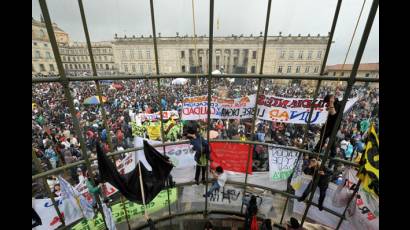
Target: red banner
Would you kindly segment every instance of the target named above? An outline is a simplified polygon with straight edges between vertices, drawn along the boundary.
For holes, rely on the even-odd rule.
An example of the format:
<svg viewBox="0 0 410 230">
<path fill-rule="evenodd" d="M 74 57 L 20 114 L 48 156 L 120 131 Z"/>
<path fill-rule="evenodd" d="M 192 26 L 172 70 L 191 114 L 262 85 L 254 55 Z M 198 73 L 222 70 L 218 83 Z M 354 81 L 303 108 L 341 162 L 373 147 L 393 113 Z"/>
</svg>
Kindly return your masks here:
<svg viewBox="0 0 410 230">
<path fill-rule="evenodd" d="M 218 166 L 221 166 L 225 170 L 233 171 L 235 172 L 246 173 L 246 165 L 248 157 L 249 147 L 249 144 L 230 143 L 214 142 L 210 143 L 211 151 L 211 158 L 212 162 L 211 164 L 211 168 L 214 169 Z M 253 144 L 251 147 L 249 166 L 248 164 L 248 173 L 252 175 L 252 162 Z"/>
</svg>

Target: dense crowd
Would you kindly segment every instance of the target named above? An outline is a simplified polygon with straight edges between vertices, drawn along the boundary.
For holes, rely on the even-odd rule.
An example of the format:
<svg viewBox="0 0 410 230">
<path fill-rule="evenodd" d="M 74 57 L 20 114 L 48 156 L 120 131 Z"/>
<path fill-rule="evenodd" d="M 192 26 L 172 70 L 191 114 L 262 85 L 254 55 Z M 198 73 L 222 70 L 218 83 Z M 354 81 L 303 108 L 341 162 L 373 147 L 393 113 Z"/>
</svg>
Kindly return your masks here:
<svg viewBox="0 0 410 230">
<path fill-rule="evenodd" d="M 207 95 L 207 80 L 198 80 L 196 84 L 176 85 L 171 84 L 171 80 L 165 79 L 161 80 L 161 99 L 158 99 L 157 80 L 145 80 L 125 81 L 100 81 L 102 93 L 106 98 L 105 106 L 113 150 L 120 150 L 132 147 L 132 139 L 136 132 L 133 128 L 132 115 L 140 113 L 153 113 L 158 112 L 160 103 L 165 111 L 174 110 L 181 112 L 183 97 Z M 60 83 L 33 84 L 32 93 L 32 126 L 33 150 L 41 161 L 44 170 L 55 168 L 83 159 L 77 132 L 74 129 L 68 104 L 64 96 L 64 89 Z M 345 113 L 343 121 L 337 134 L 336 147 L 336 157 L 352 160 L 354 153 L 362 152 L 364 148 L 363 135 L 369 125 L 370 119 L 378 124 L 378 88 L 373 88 L 355 85 L 350 98 L 359 97 L 358 101 L 349 112 Z M 104 127 L 101 114 L 101 108 L 99 104 L 89 105 L 83 104 L 86 98 L 97 95 L 95 82 L 71 82 L 69 90 L 74 100 L 75 113 L 80 122 L 81 131 L 84 133 L 86 149 L 94 156 L 97 141 L 101 140 L 104 145 L 104 151 L 109 152 L 107 131 Z M 304 125 L 299 125 L 257 120 L 255 127 L 256 136 L 254 140 L 312 150 L 320 138 L 320 126 L 312 125 L 306 133 Z M 228 139 L 251 140 L 252 119 L 242 120 L 211 120 L 211 129 L 219 133 L 217 138 Z M 290 84 L 286 85 L 272 84 L 272 80 L 263 80 L 260 93 L 283 97 L 296 98 L 307 98 L 313 96 L 314 87 L 298 84 Z M 256 80 L 244 80 L 240 83 L 231 81 L 227 79 L 215 79 L 211 84 L 219 86 L 213 88 L 212 95 L 218 95 L 224 90 L 224 96 L 235 98 L 256 93 Z M 258 145 L 254 149 L 254 155 L 253 167 L 255 171 L 268 171 L 268 156 L 266 146 Z M 341 100 L 344 88 L 338 89 L 334 86 L 320 87 L 319 97 L 322 98 L 331 93 Z M 182 129 L 178 129 L 175 135 L 171 137 L 166 136 L 166 141 L 176 141 L 182 138 Z M 73 182 L 78 183 L 79 179 L 77 169 L 73 168 L 70 173 Z M 203 133 L 207 127 L 205 121 L 199 121 Z M 140 136 L 149 137 L 146 130 L 142 127 Z M 175 119 L 175 124 L 180 125 L 186 122 Z M 33 164 L 33 175 L 38 173 Z"/>
</svg>

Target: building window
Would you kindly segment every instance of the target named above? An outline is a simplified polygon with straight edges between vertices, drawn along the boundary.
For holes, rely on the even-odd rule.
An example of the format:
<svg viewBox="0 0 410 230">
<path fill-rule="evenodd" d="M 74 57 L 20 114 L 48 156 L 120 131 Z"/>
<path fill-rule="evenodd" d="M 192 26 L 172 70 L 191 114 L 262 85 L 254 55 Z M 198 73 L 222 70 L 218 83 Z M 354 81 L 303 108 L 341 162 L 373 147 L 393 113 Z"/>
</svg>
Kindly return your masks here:
<svg viewBox="0 0 410 230">
<path fill-rule="evenodd" d="M 318 59 L 320 59 L 322 54 L 322 51 L 318 51 L 317 56 Z"/>
<path fill-rule="evenodd" d="M 279 66 L 278 69 L 278 73 L 282 73 L 283 66 Z"/>
<path fill-rule="evenodd" d="M 50 52 L 46 52 L 46 59 L 51 59 L 52 58 Z"/>
<path fill-rule="evenodd" d="M 298 59 L 303 59 L 303 51 L 300 51 L 298 57 Z"/>
<path fill-rule="evenodd" d="M 319 68 L 317 65 L 314 69 L 314 73 L 317 73 L 318 72 L 318 68 Z"/>
<path fill-rule="evenodd" d="M 289 54 L 289 59 L 293 59 L 294 57 L 294 51 L 290 51 Z"/>
<path fill-rule="evenodd" d="M 181 51 L 181 59 L 184 59 L 185 57 L 185 51 Z M 184 70 L 183 72 L 185 72 Z"/>
<path fill-rule="evenodd" d="M 220 56 L 216 56 L 216 67 L 217 65 L 216 69 L 220 69 L 217 67 L 219 67 L 220 61 Z"/>
<path fill-rule="evenodd" d="M 344 72 L 341 72 L 341 76 L 344 76 Z"/>
<path fill-rule="evenodd" d="M 333 72 L 333 76 L 336 76 L 336 72 Z"/>
<path fill-rule="evenodd" d="M 144 72 L 144 65 L 142 64 L 138 65 L 140 66 L 140 73 L 143 74 Z"/>
<path fill-rule="evenodd" d="M 73 69 L 73 68 L 72 64 L 69 64 L 69 69 Z"/>
<path fill-rule="evenodd" d="M 143 59 L 142 55 L 142 51 L 140 49 L 138 52 L 138 57 L 139 59 Z"/>
<path fill-rule="evenodd" d="M 146 51 L 146 53 L 147 59 L 151 59 L 150 55 L 150 51 Z"/>
<path fill-rule="evenodd" d="M 41 58 L 40 51 L 36 50 L 35 53 L 35 58 Z"/>
<path fill-rule="evenodd" d="M 292 66 L 288 66 L 287 69 L 287 73 L 291 73 L 291 70 Z"/>
<path fill-rule="evenodd" d="M 370 73 L 366 73 L 365 77 L 369 77 L 370 75 Z"/>
<path fill-rule="evenodd" d="M 104 60 L 107 61 L 107 56 L 104 56 Z"/>
<path fill-rule="evenodd" d="M 71 61 L 71 57 L 69 56 L 67 57 L 69 62 Z"/>
<path fill-rule="evenodd" d="M 127 72 L 128 72 L 128 65 L 126 64 L 124 64 L 124 71 Z"/>
<path fill-rule="evenodd" d="M 282 60 L 285 56 L 286 52 L 285 51 L 281 51 L 280 57 Z"/>
<path fill-rule="evenodd" d="M 44 47 L 48 47 L 48 44 L 46 43 L 44 43 Z"/>
<path fill-rule="evenodd" d="M 312 51 L 308 51 L 308 58 L 306 59 L 311 60 L 312 58 L 312 54 L 313 52 Z"/>
<path fill-rule="evenodd" d="M 300 66 L 296 66 L 296 73 L 300 73 Z"/>
<path fill-rule="evenodd" d="M 50 71 L 55 71 L 54 66 L 55 65 L 51 64 L 48 66 L 50 67 Z"/>
<path fill-rule="evenodd" d="M 134 60 L 134 51 L 132 50 L 130 50 L 130 59 L 133 60 Z M 104 56 L 105 58 L 106 58 L 106 56 Z M 105 59 L 105 60 L 106 60 L 106 59 Z"/>
<path fill-rule="evenodd" d="M 90 64 L 87 64 L 87 69 L 90 69 Z"/>
<path fill-rule="evenodd" d="M 186 72 L 186 68 L 184 64 L 182 67 L 182 72 L 185 73 Z"/>
<path fill-rule="evenodd" d="M 68 69 L 68 65 L 66 64 L 64 64 L 64 68 L 67 70 Z"/>
<path fill-rule="evenodd" d="M 308 65 L 305 69 L 305 73 L 309 73 L 310 69 L 310 67 Z"/>
<path fill-rule="evenodd" d="M 37 46 L 37 43 L 35 42 L 32 43 L 34 44 L 32 45 Z"/>
<path fill-rule="evenodd" d="M 106 68 L 106 70 L 109 70 L 109 65 L 107 64 L 105 64 Z"/>
<path fill-rule="evenodd" d="M 133 64 L 131 65 L 132 69 L 132 72 L 135 73 L 136 73 L 136 69 L 135 64 Z"/>
<path fill-rule="evenodd" d="M 252 54 L 252 58 L 255 59 L 256 59 L 256 55 L 257 57 L 256 53 L 257 55 L 256 51 L 253 51 Z"/>
<path fill-rule="evenodd" d="M 103 49 L 103 53 L 106 53 L 106 49 Z"/>
<path fill-rule="evenodd" d="M 41 71 L 46 71 L 45 68 L 44 64 L 39 64 L 40 70 Z"/>
<path fill-rule="evenodd" d="M 255 73 L 256 69 L 255 66 L 252 66 L 251 69 L 251 73 Z"/>
<path fill-rule="evenodd" d="M 78 67 L 76 63 L 74 66 L 75 69 L 78 69 Z"/>
<path fill-rule="evenodd" d="M 126 55 L 125 50 L 122 50 L 122 59 L 126 60 L 124 59 L 126 59 Z"/>
<path fill-rule="evenodd" d="M 148 73 L 151 73 L 152 72 L 151 65 L 152 64 L 147 64 L 147 69 Z"/>
</svg>

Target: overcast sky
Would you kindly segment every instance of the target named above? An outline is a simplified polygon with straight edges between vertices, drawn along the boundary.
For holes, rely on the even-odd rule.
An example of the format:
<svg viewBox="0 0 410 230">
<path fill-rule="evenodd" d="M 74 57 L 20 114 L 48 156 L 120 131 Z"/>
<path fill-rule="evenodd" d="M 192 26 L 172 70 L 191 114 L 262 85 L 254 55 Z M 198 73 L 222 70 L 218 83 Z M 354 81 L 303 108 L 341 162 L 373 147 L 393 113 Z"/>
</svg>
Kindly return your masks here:
<svg viewBox="0 0 410 230">
<path fill-rule="evenodd" d="M 150 18 L 149 0 L 83 0 L 91 41 L 103 41 L 112 40 L 116 32 L 120 36 L 142 35 L 147 36 L 152 33 Z M 273 0 L 271 10 L 269 29 L 269 35 L 278 35 L 279 31 L 284 35 L 290 34 L 294 35 L 301 34 L 306 36 L 309 32 L 312 36 L 319 34 L 324 35 L 329 32 L 337 2 L 337 0 Z M 232 34 L 257 35 L 264 30 L 266 15 L 267 0 L 215 0 L 215 17 L 214 36 L 228 36 Z M 161 32 L 161 36 L 175 36 L 177 31 L 182 35 L 193 35 L 192 0 L 155 0 L 154 4 L 157 33 Z M 328 64 L 343 63 L 354 28 L 364 0 L 343 0 L 335 33 L 331 50 L 329 55 Z M 60 28 L 69 33 L 71 41 L 85 41 L 77 0 L 47 0 L 52 21 L 58 24 Z M 379 62 L 379 18 L 377 13 L 363 57 L 361 62 Z M 196 32 L 200 35 L 208 35 L 209 29 L 209 0 L 194 0 L 195 8 Z M 346 63 L 352 63 L 354 59 L 372 1 L 366 0 L 365 7 Z M 41 13 L 38 0 L 32 0 L 32 16 L 37 19 Z M 215 24 L 219 19 L 219 30 Z"/>
</svg>

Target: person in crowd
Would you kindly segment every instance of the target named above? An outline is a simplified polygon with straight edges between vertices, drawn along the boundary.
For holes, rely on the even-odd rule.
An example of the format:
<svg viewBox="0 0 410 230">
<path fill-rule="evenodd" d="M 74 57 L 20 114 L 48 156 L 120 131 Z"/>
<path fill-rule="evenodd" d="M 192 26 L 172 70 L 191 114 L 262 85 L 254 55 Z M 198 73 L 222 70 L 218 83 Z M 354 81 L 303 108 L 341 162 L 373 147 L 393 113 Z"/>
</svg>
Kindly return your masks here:
<svg viewBox="0 0 410 230">
<path fill-rule="evenodd" d="M 297 219 L 293 217 L 291 217 L 289 221 L 288 221 L 286 226 L 286 230 L 304 230 L 304 229 L 299 223 Z"/>
<path fill-rule="evenodd" d="M 195 179 L 196 184 L 199 185 L 199 177 L 201 173 L 201 182 L 205 184 L 205 178 L 207 161 L 210 159 L 210 151 L 208 142 L 198 133 L 198 127 L 197 123 L 192 123 L 187 127 L 185 136 L 189 139 L 194 151 L 195 151 L 195 160 L 197 164 L 196 166 Z"/>
<path fill-rule="evenodd" d="M 221 166 L 217 166 L 214 172 L 212 169 L 211 172 L 216 181 L 213 182 L 211 187 L 206 194 L 202 195 L 205 197 L 209 197 L 215 190 L 218 190 L 225 185 L 227 178 L 227 174 L 226 174 Z"/>
<path fill-rule="evenodd" d="M 256 199 L 257 198 L 253 195 L 252 195 L 249 202 L 246 206 L 245 218 L 244 229 L 249 230 L 257 230 L 259 229 L 257 221 L 257 217 L 256 217 L 258 210 Z"/>
<path fill-rule="evenodd" d="M 53 169 L 57 167 L 58 159 L 58 157 L 55 151 L 54 150 L 52 145 L 50 144 L 46 150 L 45 151 L 45 155 L 49 161 Z"/>
<path fill-rule="evenodd" d="M 321 165 L 320 161 L 315 157 L 310 157 L 308 167 L 304 169 L 304 173 L 308 175 L 313 175 L 312 180 L 308 185 L 304 191 L 301 197 L 298 198 L 298 201 L 301 202 L 305 200 L 308 195 L 312 192 L 316 191 L 312 191 L 313 185 L 313 180 L 317 177 L 315 176 L 319 176 L 318 186 L 320 193 L 318 205 L 319 210 L 322 211 L 323 209 L 323 204 L 326 194 L 326 190 L 327 190 L 331 175 L 332 175 L 332 171 L 325 167 L 324 168 L 323 170 L 320 169 Z"/>
</svg>

